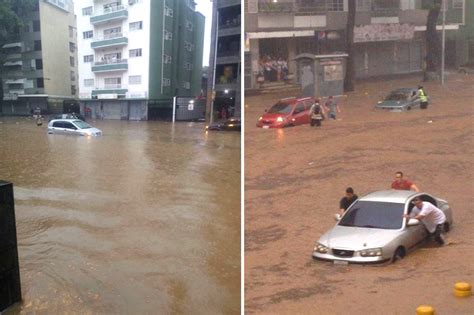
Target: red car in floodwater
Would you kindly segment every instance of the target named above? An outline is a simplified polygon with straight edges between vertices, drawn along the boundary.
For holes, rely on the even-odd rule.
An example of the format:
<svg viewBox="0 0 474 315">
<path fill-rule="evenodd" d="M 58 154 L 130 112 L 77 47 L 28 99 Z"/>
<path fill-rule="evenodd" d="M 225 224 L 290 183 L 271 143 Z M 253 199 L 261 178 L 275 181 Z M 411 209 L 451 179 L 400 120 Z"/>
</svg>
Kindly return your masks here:
<svg viewBox="0 0 474 315">
<path fill-rule="evenodd" d="M 280 100 L 262 115 L 258 120 L 257 127 L 264 128 L 281 128 L 306 124 L 309 124 L 310 119 L 310 115 L 309 111 L 314 103 L 314 98 L 310 97 L 306 97 L 300 98 L 293 97 L 289 98 L 285 98 Z"/>
</svg>

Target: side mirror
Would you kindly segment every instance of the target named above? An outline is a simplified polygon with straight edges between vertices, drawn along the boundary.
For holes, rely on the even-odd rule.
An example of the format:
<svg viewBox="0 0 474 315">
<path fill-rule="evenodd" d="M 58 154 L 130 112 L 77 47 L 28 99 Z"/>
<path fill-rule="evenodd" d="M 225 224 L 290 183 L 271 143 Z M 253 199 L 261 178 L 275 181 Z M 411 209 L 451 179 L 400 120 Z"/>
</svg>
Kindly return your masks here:
<svg viewBox="0 0 474 315">
<path fill-rule="evenodd" d="M 340 221 L 341 217 L 342 217 L 341 214 L 337 213 L 334 215 L 335 221 Z"/>
<path fill-rule="evenodd" d="M 417 219 L 412 218 L 408 220 L 407 225 L 408 226 L 413 226 L 421 224 L 419 223 L 421 222 Z"/>
</svg>

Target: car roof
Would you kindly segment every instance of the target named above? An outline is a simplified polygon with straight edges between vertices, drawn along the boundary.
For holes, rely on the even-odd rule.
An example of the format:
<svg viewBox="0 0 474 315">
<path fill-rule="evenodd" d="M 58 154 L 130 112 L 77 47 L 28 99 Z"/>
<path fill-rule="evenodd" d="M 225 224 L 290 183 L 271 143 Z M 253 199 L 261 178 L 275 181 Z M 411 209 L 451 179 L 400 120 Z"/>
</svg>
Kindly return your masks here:
<svg viewBox="0 0 474 315">
<path fill-rule="evenodd" d="M 50 123 L 53 122 L 62 121 L 71 122 L 75 122 L 79 121 L 82 122 L 82 120 L 75 118 L 73 119 L 54 119 L 50 121 Z"/>
<path fill-rule="evenodd" d="M 371 201 L 387 202 L 398 203 L 406 203 L 407 200 L 415 196 L 420 194 L 416 192 L 409 190 L 384 190 L 382 191 L 377 191 L 367 194 L 358 200 Z"/>
<path fill-rule="evenodd" d="M 392 90 L 391 93 L 396 92 L 411 92 L 417 90 L 414 88 L 398 88 L 400 89 Z"/>
</svg>

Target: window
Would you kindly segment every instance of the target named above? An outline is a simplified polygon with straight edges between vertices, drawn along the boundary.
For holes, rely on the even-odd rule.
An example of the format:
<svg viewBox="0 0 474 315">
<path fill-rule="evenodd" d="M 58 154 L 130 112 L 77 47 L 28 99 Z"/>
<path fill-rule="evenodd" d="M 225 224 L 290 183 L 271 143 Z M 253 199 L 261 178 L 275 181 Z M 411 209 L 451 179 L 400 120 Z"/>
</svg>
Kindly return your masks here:
<svg viewBox="0 0 474 315">
<path fill-rule="evenodd" d="M 129 83 L 130 85 L 137 84 L 141 84 L 141 75 L 136 75 L 134 76 L 129 76 Z"/>
<path fill-rule="evenodd" d="M 344 5 L 343 0 L 330 0 L 328 1 L 327 2 L 327 7 L 328 11 L 344 11 Z"/>
<path fill-rule="evenodd" d="M 121 27 L 113 27 L 115 28 L 106 29 L 103 31 L 104 37 L 104 39 L 115 38 L 122 36 L 122 32 Z"/>
<path fill-rule="evenodd" d="M 35 40 L 34 43 L 34 50 L 37 51 L 41 51 L 41 40 Z"/>
<path fill-rule="evenodd" d="M 193 24 L 191 22 L 187 21 L 186 22 L 186 29 L 189 31 L 193 31 Z"/>
<path fill-rule="evenodd" d="M 88 39 L 93 38 L 93 31 L 91 30 L 89 31 L 83 32 L 83 37 L 84 39 Z"/>
<path fill-rule="evenodd" d="M 64 122 L 60 121 L 57 121 L 53 123 L 53 127 L 56 128 L 64 128 Z"/>
<path fill-rule="evenodd" d="M 171 8 L 167 7 L 165 7 L 165 16 L 172 17 L 173 17 L 173 10 Z"/>
<path fill-rule="evenodd" d="M 183 87 L 186 89 L 190 89 L 190 82 L 185 82 L 187 81 L 183 82 Z"/>
<path fill-rule="evenodd" d="M 172 40 L 172 37 L 173 33 L 166 30 L 164 30 L 164 36 L 165 40 Z"/>
<path fill-rule="evenodd" d="M 27 79 L 24 84 L 24 88 L 26 89 L 30 88 L 34 88 L 34 83 L 32 79 Z"/>
<path fill-rule="evenodd" d="M 167 55 L 163 55 L 163 62 L 166 64 L 170 64 L 172 61 L 172 56 Z"/>
<path fill-rule="evenodd" d="M 192 43 L 185 41 L 184 45 L 185 49 L 191 52 L 193 50 L 194 46 Z"/>
<path fill-rule="evenodd" d="M 75 66 L 75 60 L 73 56 L 70 56 L 70 66 L 73 67 Z"/>
<path fill-rule="evenodd" d="M 69 42 L 69 49 L 71 53 L 74 53 L 75 51 L 75 44 L 71 42 Z"/>
<path fill-rule="evenodd" d="M 84 79 L 84 87 L 93 87 L 94 85 L 94 79 Z"/>
<path fill-rule="evenodd" d="M 71 85 L 71 93 L 72 95 L 76 94 L 76 86 L 75 85 Z"/>
<path fill-rule="evenodd" d="M 74 71 L 70 71 L 70 75 L 71 81 L 75 81 L 76 80 L 75 73 Z"/>
<path fill-rule="evenodd" d="M 37 78 L 36 80 L 36 84 L 37 88 L 44 88 L 44 79 L 42 78 Z"/>
<path fill-rule="evenodd" d="M 191 70 L 190 71 L 193 69 L 193 65 L 191 63 L 187 62 L 184 64 L 184 68 L 187 70 Z"/>
<path fill-rule="evenodd" d="M 76 128 L 71 122 L 64 121 L 66 122 L 63 122 L 63 128 L 74 130 L 77 130 L 77 126 Z"/>
<path fill-rule="evenodd" d="M 133 50 L 129 50 L 129 56 L 130 58 L 134 57 L 138 57 L 142 56 L 142 49 L 131 49 Z"/>
<path fill-rule="evenodd" d="M 38 71 L 39 70 L 43 69 L 43 66 L 42 59 L 36 59 L 35 62 L 35 67 Z"/>
<path fill-rule="evenodd" d="M 89 7 L 83 8 L 82 11 L 82 15 L 84 16 L 88 16 L 92 15 L 93 7 L 91 6 Z"/>
<path fill-rule="evenodd" d="M 30 23 L 26 22 L 25 21 L 24 30 L 22 30 L 26 33 L 30 32 Z"/>
<path fill-rule="evenodd" d="M 33 23 L 33 32 L 39 32 L 40 30 L 40 21 L 38 20 L 34 20 Z"/>
<path fill-rule="evenodd" d="M 463 6 L 464 1 L 462 0 L 453 0 L 452 7 L 455 9 L 463 9 L 464 5 Z"/>
<path fill-rule="evenodd" d="M 69 37 L 72 38 L 74 37 L 74 27 L 70 26 L 69 27 Z"/>
<path fill-rule="evenodd" d="M 115 78 L 104 78 L 105 88 L 120 88 L 121 86 L 121 78 L 119 77 Z"/>
<path fill-rule="evenodd" d="M 303 103 L 298 103 L 296 106 L 294 111 L 293 114 L 294 115 L 305 111 L 305 107 Z"/>
<path fill-rule="evenodd" d="M 171 80 L 168 78 L 163 78 L 163 81 L 162 85 L 165 86 L 171 86 Z"/>
<path fill-rule="evenodd" d="M 129 29 L 130 31 L 141 30 L 143 28 L 142 21 L 137 21 L 139 22 L 133 22 L 129 24 Z"/>
<path fill-rule="evenodd" d="M 93 62 L 94 60 L 94 56 L 92 55 L 87 55 L 83 56 L 84 63 L 86 63 Z"/>
<path fill-rule="evenodd" d="M 384 10 L 389 9 L 389 10 L 393 9 L 397 9 L 397 11 L 400 7 L 400 1 L 398 0 L 373 0 L 373 10 Z"/>
<path fill-rule="evenodd" d="M 371 0 L 357 0 L 356 7 L 356 11 L 370 11 L 371 9 Z"/>
</svg>

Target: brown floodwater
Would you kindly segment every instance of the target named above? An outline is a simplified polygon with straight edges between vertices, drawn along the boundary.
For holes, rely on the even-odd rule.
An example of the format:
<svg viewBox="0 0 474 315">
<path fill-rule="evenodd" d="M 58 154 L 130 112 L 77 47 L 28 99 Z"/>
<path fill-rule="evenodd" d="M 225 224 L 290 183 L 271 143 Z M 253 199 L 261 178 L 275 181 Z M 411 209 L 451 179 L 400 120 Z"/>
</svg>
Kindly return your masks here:
<svg viewBox="0 0 474 315">
<path fill-rule="evenodd" d="M 240 135 L 236 133 L 211 132 L 206 135 L 203 123 L 134 122 L 122 121 L 90 121 L 105 134 L 97 138 L 47 134 L 46 124 L 38 128 L 31 119 L 2 117 L 0 121 L 0 179 L 12 182 L 14 186 L 18 243 L 23 302 L 9 309 L 7 314 L 43 314 L 66 313 L 97 314 L 154 314 L 159 313 L 240 314 Z"/>
</svg>

